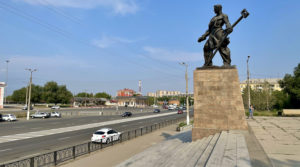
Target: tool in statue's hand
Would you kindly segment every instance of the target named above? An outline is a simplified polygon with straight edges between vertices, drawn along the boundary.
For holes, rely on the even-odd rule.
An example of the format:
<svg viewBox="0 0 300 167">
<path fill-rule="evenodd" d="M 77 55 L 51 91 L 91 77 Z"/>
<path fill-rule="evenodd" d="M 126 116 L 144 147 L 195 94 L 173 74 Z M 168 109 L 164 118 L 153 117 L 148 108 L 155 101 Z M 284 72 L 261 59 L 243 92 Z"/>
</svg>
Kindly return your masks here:
<svg viewBox="0 0 300 167">
<path fill-rule="evenodd" d="M 222 44 L 227 37 L 233 30 L 233 29 L 243 18 L 247 18 L 249 14 L 246 9 L 243 9 L 241 12 L 241 16 L 239 18 L 231 27 L 231 28 L 226 29 L 224 35 L 219 44 L 218 44 L 211 57 L 210 56 L 207 62 L 210 62 L 213 58 L 218 50 L 219 50 L 222 45 Z M 198 40 L 199 43 L 200 38 L 203 39 L 201 36 Z"/>
</svg>

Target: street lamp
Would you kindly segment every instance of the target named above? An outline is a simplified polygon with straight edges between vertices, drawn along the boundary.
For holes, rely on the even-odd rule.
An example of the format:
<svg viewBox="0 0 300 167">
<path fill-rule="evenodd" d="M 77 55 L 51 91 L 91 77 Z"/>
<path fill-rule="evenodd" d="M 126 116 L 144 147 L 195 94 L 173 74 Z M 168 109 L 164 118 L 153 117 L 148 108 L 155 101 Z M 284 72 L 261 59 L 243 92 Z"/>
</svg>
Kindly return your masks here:
<svg viewBox="0 0 300 167">
<path fill-rule="evenodd" d="M 31 106 L 30 102 L 31 104 L 30 98 L 31 100 L 31 92 L 32 78 L 32 73 L 38 70 L 36 69 L 31 70 L 33 69 L 24 69 L 27 70 L 31 73 L 30 77 L 29 90 L 28 104 L 27 107 L 27 120 L 29 120 L 29 115 Z"/>
<path fill-rule="evenodd" d="M 7 94 L 8 80 L 8 63 L 11 61 L 7 60 L 6 61 L 6 86 L 5 91 L 4 102 L 6 105 L 7 101 Z"/>
<path fill-rule="evenodd" d="M 188 92 L 188 64 L 184 63 L 186 62 L 182 62 L 178 64 L 183 65 L 186 67 L 185 77 L 186 81 L 186 104 L 187 116 L 187 120 L 186 121 L 188 126 L 189 124 L 189 107 Z"/>
<path fill-rule="evenodd" d="M 248 56 L 247 61 L 247 80 L 248 94 L 248 107 L 250 108 L 251 103 L 250 94 L 250 90 L 249 75 L 250 75 L 249 72 L 249 67 L 248 63 L 250 58 L 250 56 Z"/>
</svg>

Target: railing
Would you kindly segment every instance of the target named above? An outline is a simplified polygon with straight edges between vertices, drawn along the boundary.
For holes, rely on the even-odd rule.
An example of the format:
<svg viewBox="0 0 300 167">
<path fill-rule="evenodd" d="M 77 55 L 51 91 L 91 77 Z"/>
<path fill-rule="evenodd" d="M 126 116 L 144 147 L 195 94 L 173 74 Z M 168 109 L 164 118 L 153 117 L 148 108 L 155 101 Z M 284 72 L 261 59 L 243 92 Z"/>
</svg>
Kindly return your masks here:
<svg viewBox="0 0 300 167">
<path fill-rule="evenodd" d="M 43 167 L 54 166 L 66 161 L 77 158 L 78 157 L 82 155 L 88 154 L 95 151 L 129 140 L 133 139 L 139 136 L 143 136 L 144 135 L 152 132 L 156 130 L 185 120 L 185 118 L 178 118 L 176 119 L 168 120 L 148 126 L 147 126 L 132 130 L 121 133 L 119 140 L 110 142 L 109 144 L 103 144 L 102 142 L 98 143 L 89 142 L 77 145 L 59 150 L 52 152 L 47 153 L 17 161 L 6 164 L 0 165 L 0 167 Z"/>
</svg>

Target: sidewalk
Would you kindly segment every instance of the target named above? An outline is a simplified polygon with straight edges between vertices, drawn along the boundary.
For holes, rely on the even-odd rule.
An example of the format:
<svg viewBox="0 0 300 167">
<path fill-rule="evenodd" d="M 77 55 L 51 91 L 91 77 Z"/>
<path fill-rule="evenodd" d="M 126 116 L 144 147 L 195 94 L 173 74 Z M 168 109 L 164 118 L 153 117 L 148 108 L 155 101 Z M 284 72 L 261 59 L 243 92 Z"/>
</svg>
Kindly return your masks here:
<svg viewBox="0 0 300 167">
<path fill-rule="evenodd" d="M 104 166 L 106 167 L 115 166 L 135 155 L 156 144 L 159 143 L 169 137 L 178 133 L 178 132 L 175 131 L 176 127 L 175 123 L 174 125 L 169 126 L 158 130 L 153 132 L 122 143 L 100 150 L 84 156 L 82 156 L 77 159 L 73 161 L 66 162 L 66 164 L 59 165 L 59 166 L 64 167 L 81 167 L 85 166 L 90 167 L 95 167 Z"/>
<path fill-rule="evenodd" d="M 91 167 L 106 166 L 132 167 L 139 166 L 147 167 L 148 166 L 185 166 L 242 166 L 265 167 L 273 166 L 276 167 L 297 167 L 300 163 L 300 117 L 255 117 L 255 119 L 247 120 L 249 125 L 249 131 L 227 131 L 204 138 L 195 142 L 191 142 L 191 129 L 180 133 L 175 131 L 176 126 L 174 125 L 167 127 L 137 138 L 96 152 L 89 155 L 83 156 L 62 166 L 65 167 L 78 167 L 87 166 Z"/>
<path fill-rule="evenodd" d="M 255 120 L 248 120 L 248 123 L 252 129 L 257 139 L 262 146 L 274 167 L 300 167 L 300 117 L 255 117 Z"/>
</svg>

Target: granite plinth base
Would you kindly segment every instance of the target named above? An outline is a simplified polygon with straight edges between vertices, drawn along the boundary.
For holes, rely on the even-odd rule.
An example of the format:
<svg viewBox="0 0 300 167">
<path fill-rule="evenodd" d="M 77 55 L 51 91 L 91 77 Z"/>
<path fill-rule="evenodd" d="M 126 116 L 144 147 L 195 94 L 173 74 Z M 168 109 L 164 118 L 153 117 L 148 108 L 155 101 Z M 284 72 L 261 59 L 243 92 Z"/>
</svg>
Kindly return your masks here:
<svg viewBox="0 0 300 167">
<path fill-rule="evenodd" d="M 220 132 L 224 130 L 244 130 L 248 129 L 247 123 L 245 119 L 245 114 L 244 107 L 239 84 L 238 72 L 236 68 L 213 68 L 209 69 L 205 68 L 206 69 L 198 69 L 194 71 L 194 123 L 192 131 L 192 140 L 196 140 Z"/>
</svg>

